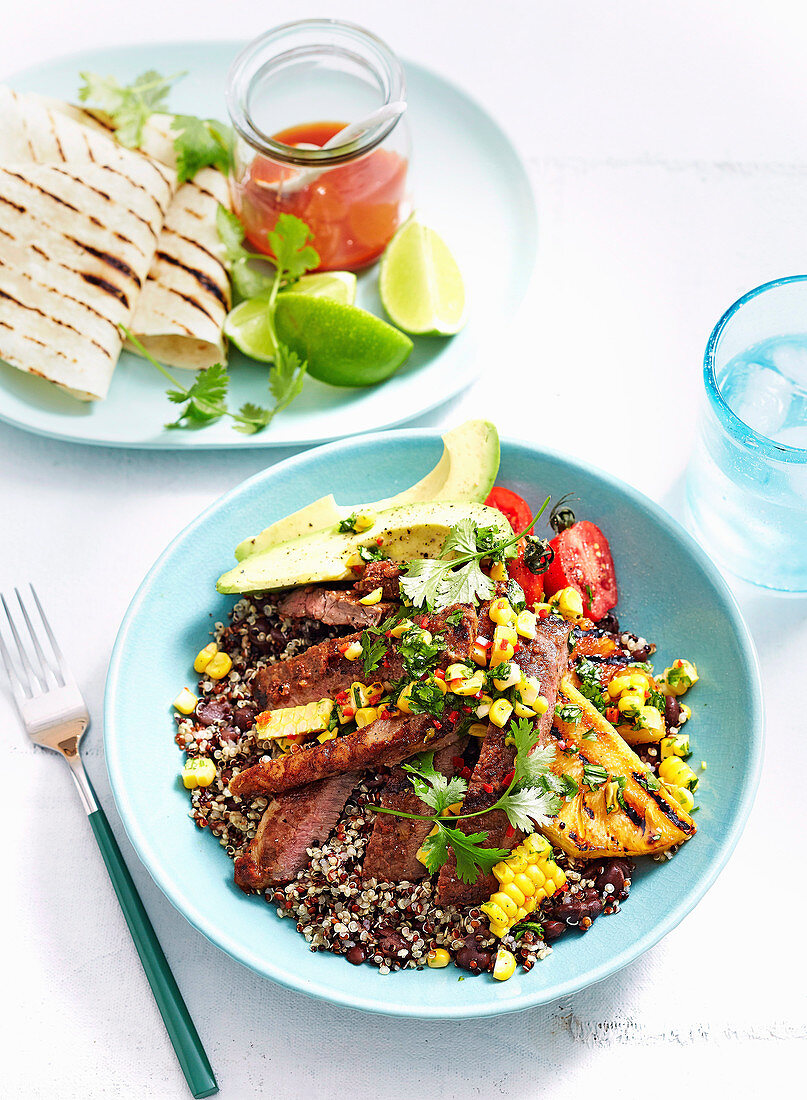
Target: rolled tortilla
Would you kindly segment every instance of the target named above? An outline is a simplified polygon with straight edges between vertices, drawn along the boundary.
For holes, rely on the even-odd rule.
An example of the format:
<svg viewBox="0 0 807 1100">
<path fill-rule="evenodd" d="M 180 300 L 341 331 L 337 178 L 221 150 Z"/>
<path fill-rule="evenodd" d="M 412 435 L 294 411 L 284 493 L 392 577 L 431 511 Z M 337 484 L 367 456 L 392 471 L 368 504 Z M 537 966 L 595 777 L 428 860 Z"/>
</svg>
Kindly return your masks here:
<svg viewBox="0 0 807 1100">
<path fill-rule="evenodd" d="M 85 163 L 53 165 L 24 164 L 0 168 L 0 357 L 17 369 L 44 377 L 83 401 L 105 397 L 122 345 L 117 325 L 130 323 L 139 293 L 151 264 L 156 242 L 173 190 L 173 176 L 169 169 L 140 155 L 129 154 L 104 164 Z"/>
</svg>

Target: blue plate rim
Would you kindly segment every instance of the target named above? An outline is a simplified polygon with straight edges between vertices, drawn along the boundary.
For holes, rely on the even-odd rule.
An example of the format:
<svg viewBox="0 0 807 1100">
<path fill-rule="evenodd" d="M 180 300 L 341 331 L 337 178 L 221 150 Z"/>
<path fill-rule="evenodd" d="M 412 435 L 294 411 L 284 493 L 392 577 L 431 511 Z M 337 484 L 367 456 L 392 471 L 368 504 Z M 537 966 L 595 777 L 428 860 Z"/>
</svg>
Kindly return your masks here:
<svg viewBox="0 0 807 1100">
<path fill-rule="evenodd" d="M 746 825 L 760 781 L 765 739 L 764 709 L 759 660 L 749 630 L 734 595 L 719 570 L 695 539 L 658 504 L 619 478 L 591 464 L 585 464 L 561 452 L 536 446 L 528 440 L 509 436 L 502 439 L 503 446 L 514 446 L 599 478 L 644 509 L 675 539 L 681 540 L 723 599 L 748 670 L 752 704 L 748 766 L 744 773 L 741 793 L 731 828 L 721 839 L 708 873 L 700 877 L 695 888 L 681 898 L 662 919 L 606 962 L 594 968 L 583 980 L 571 979 L 520 994 L 504 1004 L 494 1001 L 471 1012 L 464 1008 L 436 1010 L 423 1006 L 395 1010 L 387 1000 L 351 993 L 336 997 L 331 986 L 308 981 L 301 983 L 292 972 L 231 944 L 225 931 L 211 928 L 210 923 L 188 899 L 178 899 L 166 875 L 152 867 L 152 851 L 128 809 L 125 778 L 109 739 L 128 631 L 165 562 L 180 550 L 183 542 L 217 510 L 282 467 L 285 472 L 311 460 L 311 455 L 334 454 L 356 446 L 369 447 L 381 439 L 422 439 L 438 443 L 442 434 L 434 429 L 399 429 L 380 431 L 327 443 L 290 457 L 247 478 L 213 502 L 174 537 L 152 565 L 137 590 L 123 618 L 109 662 L 104 701 L 104 750 L 111 789 L 122 824 L 133 848 L 160 890 L 197 931 L 235 960 L 280 985 L 347 1008 L 399 1018 L 456 1020 L 497 1016 L 530 1009 L 570 995 L 610 977 L 650 949 L 679 924 L 707 893 L 725 866 Z"/>
<path fill-rule="evenodd" d="M 121 449 L 177 452 L 261 450 L 302 447 L 309 449 L 347 438 L 343 436 L 274 440 L 269 436 L 239 436 L 230 441 L 204 439 L 198 432 L 193 435 L 193 443 L 179 444 L 172 442 L 176 433 L 169 432 L 158 438 L 134 441 L 94 438 L 39 426 L 31 425 L 15 416 L 9 415 L 0 407 L 0 421 L 27 433 L 74 444 Z M 463 86 L 427 65 L 402 57 L 403 70 L 416 69 L 440 79 L 445 85 L 464 99 L 498 132 L 519 168 L 517 188 L 530 214 L 520 237 L 520 248 L 531 271 L 520 290 L 512 300 L 511 309 L 514 314 L 524 302 L 532 277 L 538 252 L 538 201 L 526 163 L 507 127 L 500 123 L 481 101 Z M 46 72 L 51 64 L 83 60 L 93 55 L 100 57 L 116 50 L 182 48 L 190 49 L 231 46 L 235 54 L 248 40 L 237 38 L 199 39 L 195 38 L 110 44 L 56 55 L 34 65 L 15 70 L 3 78 L 3 82 L 12 85 L 16 79 Z M 393 418 L 376 430 L 389 431 L 428 415 L 466 390 L 479 378 L 483 370 L 482 357 L 477 355 L 477 369 L 473 377 L 465 380 L 451 393 L 426 404 L 417 412 Z M 488 336 L 486 343 L 492 343 L 492 336 Z"/>
</svg>

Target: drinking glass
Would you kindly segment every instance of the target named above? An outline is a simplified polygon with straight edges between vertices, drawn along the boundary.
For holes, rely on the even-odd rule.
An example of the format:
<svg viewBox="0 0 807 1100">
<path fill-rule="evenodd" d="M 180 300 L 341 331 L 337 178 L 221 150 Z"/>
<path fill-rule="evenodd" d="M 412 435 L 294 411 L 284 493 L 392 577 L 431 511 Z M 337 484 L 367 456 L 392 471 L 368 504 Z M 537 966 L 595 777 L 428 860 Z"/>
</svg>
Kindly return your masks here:
<svg viewBox="0 0 807 1100">
<path fill-rule="evenodd" d="M 690 527 L 721 564 L 746 580 L 780 591 L 807 592 L 807 276 L 794 276 L 769 282 L 745 294 L 726 311 L 713 330 L 704 357 L 705 401 L 701 412 L 697 442 L 687 473 L 686 510 Z"/>
</svg>

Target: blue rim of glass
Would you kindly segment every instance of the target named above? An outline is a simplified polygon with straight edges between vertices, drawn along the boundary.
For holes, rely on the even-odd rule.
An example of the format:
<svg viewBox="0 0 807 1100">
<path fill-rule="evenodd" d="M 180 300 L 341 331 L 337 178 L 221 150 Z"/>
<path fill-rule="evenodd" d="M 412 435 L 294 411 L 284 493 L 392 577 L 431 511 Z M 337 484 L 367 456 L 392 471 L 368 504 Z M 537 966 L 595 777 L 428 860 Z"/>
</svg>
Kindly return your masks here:
<svg viewBox="0 0 807 1100">
<path fill-rule="evenodd" d="M 768 291 L 789 284 L 801 282 L 807 284 L 807 275 L 795 275 L 766 282 L 744 294 L 729 307 L 712 330 L 704 356 L 704 384 L 710 405 L 728 432 L 740 443 L 770 458 L 785 462 L 801 464 L 807 463 L 807 450 L 777 442 L 751 428 L 732 410 L 720 392 L 715 373 L 715 359 L 721 336 L 734 316 L 743 306 L 756 297 Z"/>
</svg>

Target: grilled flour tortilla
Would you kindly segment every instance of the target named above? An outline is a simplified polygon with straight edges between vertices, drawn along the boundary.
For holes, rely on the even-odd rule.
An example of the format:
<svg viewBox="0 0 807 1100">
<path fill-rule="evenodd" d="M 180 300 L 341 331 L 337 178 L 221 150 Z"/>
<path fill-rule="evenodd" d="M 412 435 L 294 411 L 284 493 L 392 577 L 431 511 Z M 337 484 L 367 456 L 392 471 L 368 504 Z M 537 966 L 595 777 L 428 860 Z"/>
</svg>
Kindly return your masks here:
<svg viewBox="0 0 807 1100">
<path fill-rule="evenodd" d="M 203 168 L 194 178 L 179 187 L 166 215 L 153 263 L 130 326 L 132 333 L 149 352 L 167 365 L 198 370 L 226 360 L 226 344 L 223 334 L 224 322 L 231 303 L 229 276 L 221 257 L 221 243 L 216 226 L 216 210 L 219 203 L 230 209 L 229 191 L 225 177 L 215 168 Z M 174 132 L 171 128 L 172 115 L 154 114 L 144 126 L 142 151 L 171 168 L 175 167 Z M 114 133 L 102 114 L 48 100 L 50 105 L 96 131 Z M 137 354 L 137 347 L 126 345 Z"/>
<path fill-rule="evenodd" d="M 144 157 L 131 155 L 106 164 L 20 165 L 0 168 L 0 356 L 13 367 L 47 378 L 83 401 L 105 397 L 122 344 L 117 325 L 129 324 L 154 254 L 156 241 L 172 192 L 171 172 Z"/>
</svg>

